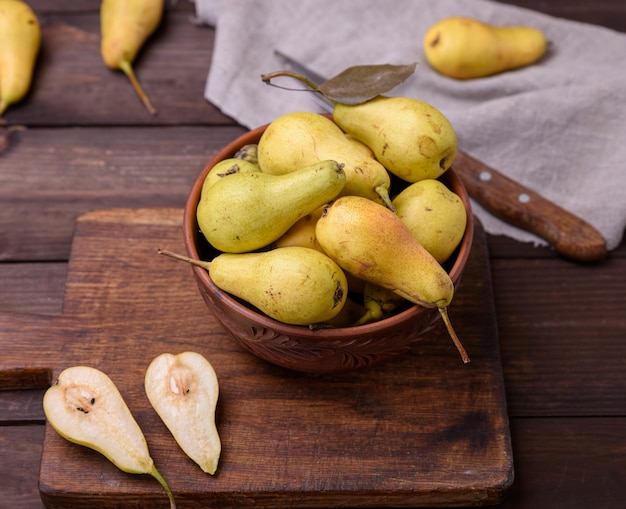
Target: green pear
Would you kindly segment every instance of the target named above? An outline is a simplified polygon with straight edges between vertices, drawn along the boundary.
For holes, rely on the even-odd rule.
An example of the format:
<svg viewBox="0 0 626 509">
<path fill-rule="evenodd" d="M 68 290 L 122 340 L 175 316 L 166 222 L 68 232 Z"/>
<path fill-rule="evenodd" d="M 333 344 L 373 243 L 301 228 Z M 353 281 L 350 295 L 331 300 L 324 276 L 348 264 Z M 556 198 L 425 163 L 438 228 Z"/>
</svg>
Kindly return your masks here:
<svg viewBox="0 0 626 509">
<path fill-rule="evenodd" d="M 450 323 L 447 310 L 454 294 L 454 286 L 448 274 L 436 260 L 419 243 L 408 228 L 393 211 L 368 199 L 355 196 L 343 196 L 326 208 L 316 226 L 316 236 L 324 251 L 347 272 L 357 277 L 389 289 L 413 303 L 428 308 L 437 307 L 451 336 L 465 363 L 470 361 Z"/>
<path fill-rule="evenodd" d="M 261 171 L 259 166 L 247 160 L 234 157 L 232 158 L 228 158 L 218 162 L 208 172 L 203 183 L 201 194 L 206 193 L 211 186 L 224 177 L 238 173 L 257 172 Z"/>
<path fill-rule="evenodd" d="M 369 147 L 374 153 L 378 161 L 390 172 L 409 183 L 428 178 L 437 178 L 451 166 L 457 152 L 457 136 L 450 122 L 437 108 L 423 101 L 407 97 L 394 97 L 378 96 L 363 103 L 352 105 L 336 103 L 333 112 L 333 119 L 339 127 Z"/>
<path fill-rule="evenodd" d="M 428 63 L 438 72 L 449 77 L 459 79 L 472 79 L 484 77 L 515 69 L 535 63 L 546 53 L 549 43 L 542 31 L 536 28 L 527 26 L 495 26 L 467 17 L 455 16 L 440 20 L 429 28 L 423 39 L 423 49 Z"/>
<path fill-rule="evenodd" d="M 27 4 L 20 0 L 0 0 L 0 116 L 2 116 L 8 106 L 23 99 L 29 90 L 37 57 L 40 47 L 41 35 L 40 24 L 35 14 Z"/>
<path fill-rule="evenodd" d="M 456 249 L 462 239 L 465 232 L 467 221 L 467 213 L 463 202 L 460 197 L 440 181 L 433 179 L 426 179 L 407 186 L 392 200 L 399 218 L 405 223 L 422 246 L 440 263 L 444 263 Z"/>
<path fill-rule="evenodd" d="M 233 157 L 237 159 L 241 159 L 247 161 L 256 165 L 258 165 L 258 158 L 257 154 L 258 150 L 258 144 L 254 143 L 250 143 L 252 144 L 247 144 L 242 147 L 235 153 Z"/>
<path fill-rule="evenodd" d="M 400 305 L 405 302 L 405 299 L 390 289 L 371 282 L 366 282 L 363 293 L 363 300 L 364 312 L 355 325 L 361 325 L 373 322 L 378 321 L 388 316 Z"/>
<path fill-rule="evenodd" d="M 238 253 L 253 251 L 266 246 L 275 241 L 300 219 L 336 197 L 344 187 L 347 178 L 342 166 L 331 160 L 324 160 L 283 175 L 273 175 L 260 172 L 236 173 L 220 180 L 210 187 L 201 195 L 196 214 L 199 228 L 212 246 L 223 252 Z"/>
<path fill-rule="evenodd" d="M 136 93 L 150 114 L 156 115 L 157 111 L 153 106 L 137 79 L 132 64 L 142 46 L 159 25 L 163 16 L 164 4 L 163 0 L 103 0 L 100 7 L 101 29 L 101 55 L 104 62 L 109 68 L 122 71 L 128 78 Z"/>
<path fill-rule="evenodd" d="M 210 262 L 196 260 L 167 251 L 160 250 L 161 253 L 206 269 L 217 287 L 251 304 L 270 317 L 287 324 L 302 325 L 310 325 L 331 320 L 341 311 L 348 294 L 348 284 L 344 272 L 334 261 L 319 251 L 301 246 L 290 246 L 254 253 L 226 253 L 218 255 Z"/>
<path fill-rule="evenodd" d="M 49 424 L 66 440 L 95 450 L 101 453 L 122 471 L 137 474 L 149 474 L 159 481 L 168 495 L 172 509 L 176 507 L 172 493 L 168 485 L 156 468 L 150 453 L 144 436 L 117 388 L 109 377 L 98 369 L 86 366 L 73 366 L 62 371 L 54 385 L 47 389 L 43 399 L 43 409 Z"/>
<path fill-rule="evenodd" d="M 332 120 L 322 115 L 310 112 L 292 112 L 279 117 L 269 124 L 258 142 L 258 162 L 263 172 L 278 175 L 289 173 L 296 168 L 308 165 L 320 160 L 331 159 L 343 164 L 346 175 L 346 185 L 341 194 L 363 196 L 391 207 L 389 196 L 390 177 L 384 166 L 360 147 L 355 145 Z"/>
<path fill-rule="evenodd" d="M 218 380 L 213 367 L 205 357 L 198 353 L 188 351 L 179 354 L 163 353 L 153 359 L 146 371 L 144 383 L 146 394 L 152 406 L 163 421 L 183 451 L 207 473 L 212 474 L 216 471 L 221 451 L 221 444 L 215 421 L 215 413 L 219 392 Z"/>
</svg>

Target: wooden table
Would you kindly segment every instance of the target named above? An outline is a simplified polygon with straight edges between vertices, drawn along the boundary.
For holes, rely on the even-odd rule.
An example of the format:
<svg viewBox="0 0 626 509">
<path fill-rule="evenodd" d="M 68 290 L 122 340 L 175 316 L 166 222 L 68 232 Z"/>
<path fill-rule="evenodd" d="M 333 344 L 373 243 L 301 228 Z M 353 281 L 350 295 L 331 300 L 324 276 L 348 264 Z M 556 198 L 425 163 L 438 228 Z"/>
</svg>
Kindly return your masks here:
<svg viewBox="0 0 626 509">
<path fill-rule="evenodd" d="M 43 46 L 32 92 L 25 102 L 8 110 L 0 137 L 0 317 L 15 314 L 61 316 L 75 220 L 89 210 L 116 208 L 181 208 L 195 176 L 218 149 L 245 130 L 203 99 L 203 90 L 211 59 L 213 29 L 191 25 L 192 5 L 184 1 L 168 8 L 163 24 L 136 64 L 140 78 L 160 114 L 151 118 L 136 99 L 123 75 L 106 70 L 100 59 L 98 3 L 94 1 L 35 0 L 29 1 L 42 22 Z M 626 382 L 623 365 L 625 355 L 626 247 L 624 243 L 601 263 L 586 265 L 564 260 L 546 248 L 537 248 L 489 235 L 488 246 L 515 466 L 515 480 L 501 508 L 619 508 L 626 499 Z M 30 382 L 20 379 L 21 389 L 0 390 L 0 507 L 15 509 L 42 509 L 37 482 L 45 423 L 40 401 L 46 381 L 35 376 Z M 590 22 L 626 32 L 626 5 L 620 0 L 590 3 L 583 0 L 517 0 L 508 2 L 566 18 Z"/>
</svg>

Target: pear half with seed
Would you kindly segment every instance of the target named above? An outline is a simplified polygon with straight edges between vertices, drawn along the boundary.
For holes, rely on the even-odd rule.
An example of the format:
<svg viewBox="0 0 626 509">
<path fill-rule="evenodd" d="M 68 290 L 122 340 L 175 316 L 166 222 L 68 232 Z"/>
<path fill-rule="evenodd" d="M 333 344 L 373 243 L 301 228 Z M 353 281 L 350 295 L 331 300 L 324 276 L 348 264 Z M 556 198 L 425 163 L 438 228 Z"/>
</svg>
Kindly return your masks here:
<svg viewBox="0 0 626 509">
<path fill-rule="evenodd" d="M 213 475 L 216 471 L 221 451 L 221 444 L 215 421 L 215 412 L 219 391 L 218 381 L 213 367 L 205 357 L 195 352 L 184 352 L 177 355 L 164 353 L 156 357 L 150 364 L 145 375 L 145 391 L 150 402 L 183 451 L 207 473 Z"/>
<path fill-rule="evenodd" d="M 69 441 L 98 451 L 124 472 L 138 474 L 149 474 L 159 481 L 167 493 L 171 509 L 176 507 L 172 493 L 168 485 L 156 468 L 153 460 L 150 455 L 145 437 L 116 386 L 108 376 L 100 370 L 86 366 L 73 366 L 62 371 L 54 385 L 47 389 L 43 399 L 43 409 L 49 423 L 61 436 Z"/>
</svg>

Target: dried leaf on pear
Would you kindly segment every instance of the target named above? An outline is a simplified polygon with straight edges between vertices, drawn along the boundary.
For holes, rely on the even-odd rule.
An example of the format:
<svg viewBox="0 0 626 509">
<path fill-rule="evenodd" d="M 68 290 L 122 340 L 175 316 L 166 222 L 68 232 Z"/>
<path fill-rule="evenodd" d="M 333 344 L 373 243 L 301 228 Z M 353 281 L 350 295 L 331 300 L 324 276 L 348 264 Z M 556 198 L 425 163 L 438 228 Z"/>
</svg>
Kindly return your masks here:
<svg viewBox="0 0 626 509">
<path fill-rule="evenodd" d="M 318 90 L 331 101 L 347 104 L 357 104 L 365 102 L 379 95 L 386 93 L 401 84 L 412 75 L 417 63 L 406 65 L 394 65 L 388 64 L 351 66 L 318 86 Z"/>
<path fill-rule="evenodd" d="M 263 74 L 260 79 L 268 84 L 272 84 L 272 79 L 279 77 L 289 77 L 299 80 L 312 91 L 320 94 L 333 103 L 352 105 L 360 104 L 368 101 L 391 90 L 401 84 L 412 75 L 416 67 L 416 63 L 405 65 L 377 64 L 352 66 L 320 84 L 315 83 L 305 75 L 297 72 L 282 70 Z"/>
</svg>

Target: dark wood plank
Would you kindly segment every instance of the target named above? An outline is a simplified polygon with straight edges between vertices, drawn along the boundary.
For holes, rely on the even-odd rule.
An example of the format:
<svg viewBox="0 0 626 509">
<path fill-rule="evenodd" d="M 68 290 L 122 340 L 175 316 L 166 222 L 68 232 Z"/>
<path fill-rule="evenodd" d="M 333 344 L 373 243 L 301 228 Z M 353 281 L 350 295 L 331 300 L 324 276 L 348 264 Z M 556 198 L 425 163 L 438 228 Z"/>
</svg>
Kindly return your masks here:
<svg viewBox="0 0 626 509">
<path fill-rule="evenodd" d="M 492 259 L 494 290 L 507 388 L 510 415 L 626 415 L 626 379 L 623 375 L 623 360 L 626 356 L 626 322 L 624 318 L 626 258 L 616 257 L 594 265 L 579 264 L 558 259 Z"/>
<path fill-rule="evenodd" d="M 621 443 L 626 432 L 626 418 L 593 418 L 520 418 L 510 419 L 515 465 L 515 482 L 499 508 L 504 509 L 534 509 L 542 507 L 550 508 L 585 509 L 593 508 L 620 509 L 626 496 L 626 484 L 622 483 L 626 475 L 626 464 L 623 460 L 624 451 L 615 445 Z M 5 455 L 0 463 L 0 478 L 2 482 L 2 507 L 14 509 L 43 509 L 37 489 L 39 462 L 43 439 L 43 426 L 0 426 L 0 450 L 14 452 Z"/>
<path fill-rule="evenodd" d="M 44 507 L 37 489 L 39 464 L 43 441 L 44 425 L 31 425 L 29 426 L 0 426 L 0 451 L 2 451 L 2 461 L 0 461 L 0 507 L 14 509 L 43 509 Z"/>
<path fill-rule="evenodd" d="M 42 399 L 45 388 L 35 389 L 0 390 L 0 427 L 9 424 L 14 425 L 22 423 L 25 424 L 43 424 L 45 421 L 45 416 L 43 412 Z"/>
<path fill-rule="evenodd" d="M 49 263 L 18 263 L 6 264 L 0 263 L 0 308 L 1 312 L 31 313 L 45 315 L 61 315 L 67 268 L 67 262 Z"/>
<path fill-rule="evenodd" d="M 497 0 L 503 3 L 515 5 L 545 13 L 553 16 L 605 26 L 620 31 L 626 31 L 626 4 L 621 0 L 599 0 L 592 2 L 585 0 L 504 0 L 505 1 Z"/>
<path fill-rule="evenodd" d="M 626 499 L 626 464 L 623 445 L 626 434 L 626 418 L 599 418 L 528 418 L 511 420 L 511 430 L 513 439 L 516 476 L 515 482 L 500 509 L 528 509 L 545 508 L 588 509 L 592 508 L 621 509 Z"/>
<path fill-rule="evenodd" d="M 183 207 L 192 184 L 204 166 L 220 148 L 243 132 L 244 128 L 234 126 L 214 131 L 207 127 L 172 127 L 155 130 L 134 128 L 52 129 L 11 130 L 8 150 L 0 156 L 2 164 L 0 175 L 0 259 L 17 261 L 36 260 L 67 260 L 76 217 L 85 211 L 110 207 Z"/>
</svg>

